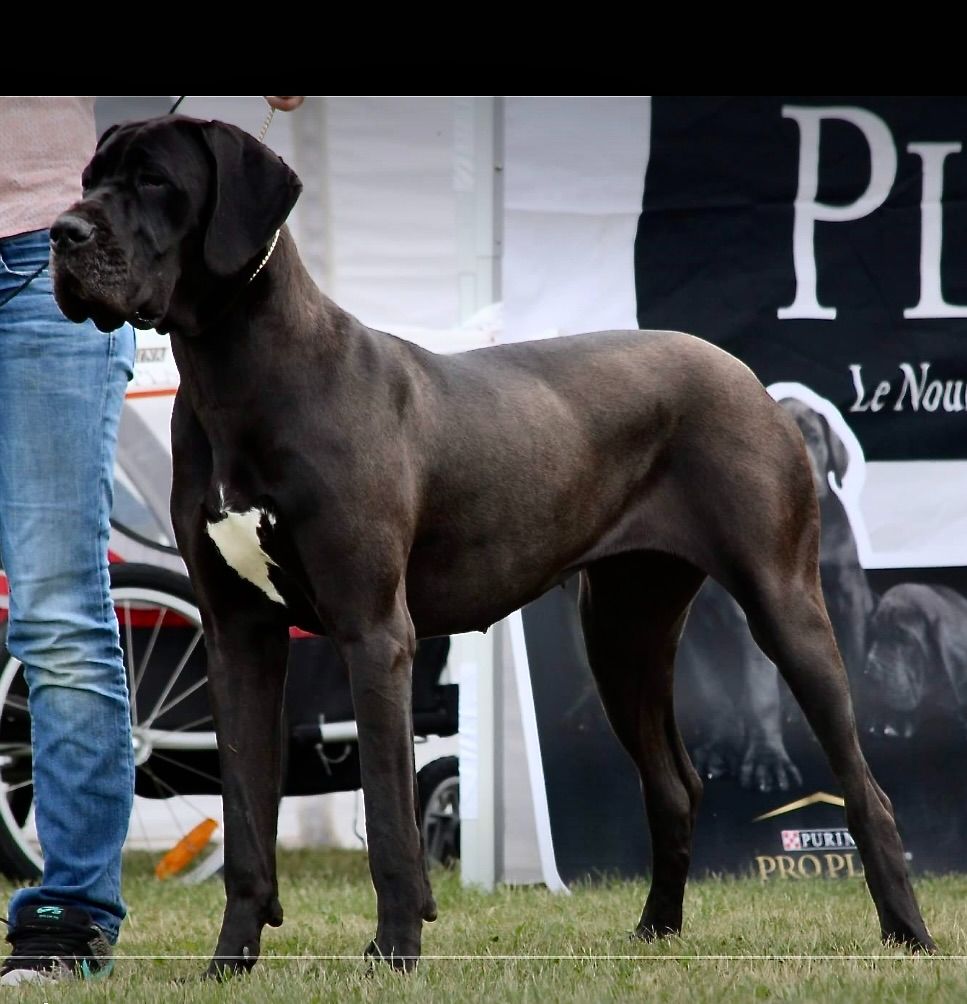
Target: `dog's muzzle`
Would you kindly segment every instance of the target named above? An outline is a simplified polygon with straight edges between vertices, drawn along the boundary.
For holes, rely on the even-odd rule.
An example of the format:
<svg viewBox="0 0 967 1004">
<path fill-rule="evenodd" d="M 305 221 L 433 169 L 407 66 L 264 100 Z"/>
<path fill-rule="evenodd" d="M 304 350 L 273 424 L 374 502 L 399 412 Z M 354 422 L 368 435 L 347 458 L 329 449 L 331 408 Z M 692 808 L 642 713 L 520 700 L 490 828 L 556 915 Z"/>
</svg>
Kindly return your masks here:
<svg viewBox="0 0 967 1004">
<path fill-rule="evenodd" d="M 50 233 L 51 250 L 56 254 L 65 255 L 77 250 L 93 240 L 96 228 L 92 222 L 74 213 L 67 212 L 60 215 L 51 228 Z"/>
<path fill-rule="evenodd" d="M 50 271 L 53 281 L 55 298 L 62 312 L 72 321 L 81 322 L 90 318 L 101 331 L 113 331 L 136 313 L 128 295 L 128 267 L 126 259 L 109 234 L 96 220 L 74 210 L 69 210 L 57 218 L 50 230 Z M 153 313 L 147 308 L 143 316 L 148 317 Z"/>
</svg>

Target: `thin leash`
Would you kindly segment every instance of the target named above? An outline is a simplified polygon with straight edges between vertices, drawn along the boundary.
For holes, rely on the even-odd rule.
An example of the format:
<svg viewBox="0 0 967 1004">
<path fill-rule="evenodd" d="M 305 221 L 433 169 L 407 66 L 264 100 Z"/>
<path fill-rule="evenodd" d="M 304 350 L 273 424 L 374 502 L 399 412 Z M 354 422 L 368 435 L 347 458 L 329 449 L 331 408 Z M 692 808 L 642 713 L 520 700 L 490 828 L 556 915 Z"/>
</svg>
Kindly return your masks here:
<svg viewBox="0 0 967 1004">
<path fill-rule="evenodd" d="M 4 296 L 0 301 L 0 310 L 28 287 L 49 265 L 49 258 L 24 280 L 22 284 Z M 276 110 L 271 106 L 258 136 L 258 141 L 262 144 Z M 272 253 L 278 240 L 280 231 L 277 230 L 268 253 L 265 258 L 250 278 L 250 283 L 264 267 Z M 173 104 L 168 114 L 173 114 L 184 100 L 186 96 L 180 96 Z"/>
<path fill-rule="evenodd" d="M 264 142 L 265 136 L 272 121 L 276 108 L 270 105 L 268 113 L 257 138 L 260 143 Z M 180 96 L 173 104 L 168 114 L 174 114 L 184 100 L 186 96 Z"/>
<path fill-rule="evenodd" d="M 49 265 L 49 259 L 27 277 L 23 283 L 5 296 L 0 301 L 0 309 L 4 306 L 27 288 Z"/>
</svg>

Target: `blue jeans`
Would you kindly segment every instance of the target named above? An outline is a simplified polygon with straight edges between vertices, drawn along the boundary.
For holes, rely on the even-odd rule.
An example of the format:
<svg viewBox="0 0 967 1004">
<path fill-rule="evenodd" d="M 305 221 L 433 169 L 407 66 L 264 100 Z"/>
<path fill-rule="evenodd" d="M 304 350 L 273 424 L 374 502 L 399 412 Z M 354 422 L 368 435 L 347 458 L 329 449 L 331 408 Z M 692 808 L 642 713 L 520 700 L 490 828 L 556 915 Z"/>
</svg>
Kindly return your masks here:
<svg viewBox="0 0 967 1004">
<path fill-rule="evenodd" d="M 117 431 L 126 385 L 133 372 L 134 334 L 128 325 L 104 335 L 90 322 L 76 325 L 60 314 L 47 270 L 0 310 L 0 559 L 11 584 L 7 647 L 24 665 L 32 724 L 34 807 L 44 862 L 43 884 L 16 892 L 8 914 L 13 924 L 19 907 L 50 903 L 81 906 L 114 942 L 126 911 L 120 888 L 121 854 L 133 801 L 134 769 L 127 688 L 115 613 L 110 599 L 107 554 Z M 37 231 L 0 240 L 0 301 L 48 258 L 48 231 Z"/>
</svg>

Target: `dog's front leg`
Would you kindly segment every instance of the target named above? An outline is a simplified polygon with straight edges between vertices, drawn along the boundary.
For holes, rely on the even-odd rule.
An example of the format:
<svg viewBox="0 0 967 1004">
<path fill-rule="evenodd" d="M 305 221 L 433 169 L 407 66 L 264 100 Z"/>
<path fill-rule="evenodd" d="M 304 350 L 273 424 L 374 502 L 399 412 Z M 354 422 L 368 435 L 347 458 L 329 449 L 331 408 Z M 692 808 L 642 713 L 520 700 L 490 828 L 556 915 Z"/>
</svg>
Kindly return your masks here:
<svg viewBox="0 0 967 1004">
<path fill-rule="evenodd" d="M 249 970 L 259 957 L 262 926 L 282 924 L 282 909 L 279 901 L 275 857 L 278 810 L 281 788 L 282 706 L 288 647 L 288 630 L 276 617 L 261 617 L 258 610 L 239 606 L 231 618 L 219 617 L 206 625 L 210 696 L 215 718 L 223 792 L 225 836 L 224 880 L 227 901 L 218 942 L 207 975 L 220 978 L 231 973 Z"/>
<path fill-rule="evenodd" d="M 436 911 L 423 862 L 414 804 L 415 777 L 411 705 L 411 669 L 415 646 L 413 628 L 404 603 L 397 603 L 390 616 L 369 624 L 353 638 L 336 640 L 348 668 L 359 735 L 359 747 L 366 816 L 370 869 L 377 896 L 378 923 L 376 935 L 366 954 L 381 958 L 395 967 L 408 970 L 415 966 L 420 954 L 422 921 L 435 919 Z"/>
<path fill-rule="evenodd" d="M 288 651 L 290 611 L 229 566 L 210 534 L 210 510 L 202 503 L 213 481 L 212 455 L 208 440 L 183 391 L 178 391 L 172 415 L 173 475 L 171 513 L 179 549 L 184 556 L 202 615 L 208 664 L 208 688 L 215 724 L 222 783 L 225 833 L 224 879 L 227 899 L 221 931 L 207 975 L 214 977 L 250 969 L 259 956 L 262 926 L 282 924 L 282 911 L 278 896 L 275 852 L 283 745 L 282 710 Z"/>
</svg>

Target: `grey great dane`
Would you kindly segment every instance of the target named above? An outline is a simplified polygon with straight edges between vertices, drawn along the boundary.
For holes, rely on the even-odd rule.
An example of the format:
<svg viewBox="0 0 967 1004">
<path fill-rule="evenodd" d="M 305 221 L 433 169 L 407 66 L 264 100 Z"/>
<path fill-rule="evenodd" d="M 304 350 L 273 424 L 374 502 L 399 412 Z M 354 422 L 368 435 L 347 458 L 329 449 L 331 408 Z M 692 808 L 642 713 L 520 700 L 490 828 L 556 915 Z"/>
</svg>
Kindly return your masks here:
<svg viewBox="0 0 967 1004">
<path fill-rule="evenodd" d="M 580 569 L 582 616 L 590 662 L 612 727 L 639 769 L 653 838 L 653 876 L 636 934 L 645 940 L 680 931 L 691 836 L 702 788 L 676 729 L 672 699 L 672 662 L 690 601 L 709 574 L 741 603 L 757 642 L 780 669 L 810 720 L 841 786 L 884 939 L 933 950 L 910 884 L 890 802 L 871 776 L 858 742 L 847 682 L 819 587 L 819 519 L 809 463 L 797 427 L 741 362 L 703 340 L 676 332 L 614 331 L 440 356 L 364 326 L 317 290 L 283 224 L 302 188 L 295 174 L 272 152 L 231 125 L 172 116 L 121 126 L 105 134 L 83 176 L 84 195 L 51 229 L 56 300 L 70 319 L 92 318 L 106 332 L 123 321 L 169 333 L 182 381 L 174 407 L 172 519 L 202 610 L 224 792 L 226 909 L 209 973 L 251 968 L 259 954 L 262 926 L 282 923 L 275 864 L 283 689 L 290 624 L 331 636 L 349 671 L 357 723 L 372 876 L 378 898 L 376 935 L 366 951 L 404 969 L 414 966 L 420 952 L 422 923 L 437 916 L 417 827 L 409 676 L 416 638 L 484 629 Z"/>
</svg>

